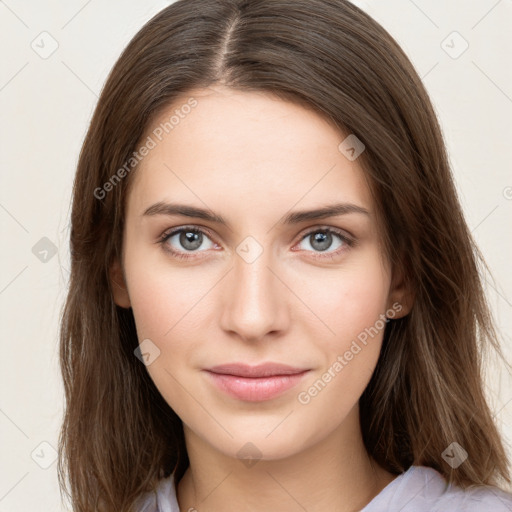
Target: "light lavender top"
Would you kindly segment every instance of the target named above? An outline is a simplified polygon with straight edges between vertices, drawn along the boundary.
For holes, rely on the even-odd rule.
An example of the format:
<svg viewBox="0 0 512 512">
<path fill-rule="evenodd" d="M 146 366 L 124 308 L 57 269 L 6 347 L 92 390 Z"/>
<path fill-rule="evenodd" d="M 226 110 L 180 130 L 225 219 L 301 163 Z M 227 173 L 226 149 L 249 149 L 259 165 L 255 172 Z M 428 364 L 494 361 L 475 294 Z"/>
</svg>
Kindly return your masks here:
<svg viewBox="0 0 512 512">
<path fill-rule="evenodd" d="M 466 490 L 456 486 L 448 485 L 441 474 L 432 468 L 424 466 L 411 466 L 408 470 L 398 476 L 391 482 L 359 512 L 445 512 L 449 511 L 464 512 L 512 512 L 512 495 L 494 487 L 484 486 Z M 139 504 L 139 512 L 189 512 L 180 510 L 177 501 L 173 473 L 168 477 L 161 480 L 155 492 L 143 495 Z"/>
</svg>

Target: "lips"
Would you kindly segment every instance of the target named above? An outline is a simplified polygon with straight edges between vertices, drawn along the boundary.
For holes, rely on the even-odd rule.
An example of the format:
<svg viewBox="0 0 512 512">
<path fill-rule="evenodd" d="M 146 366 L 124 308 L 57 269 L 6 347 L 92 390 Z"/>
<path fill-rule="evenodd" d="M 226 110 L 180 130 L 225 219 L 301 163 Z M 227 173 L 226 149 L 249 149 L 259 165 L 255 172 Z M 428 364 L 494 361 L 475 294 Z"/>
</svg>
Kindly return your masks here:
<svg viewBox="0 0 512 512">
<path fill-rule="evenodd" d="M 301 373 L 309 369 L 307 368 L 298 368 L 279 363 L 270 362 L 252 366 L 242 363 L 231 363 L 212 367 L 206 370 L 214 373 L 227 375 L 231 375 L 243 377 L 251 377 L 255 378 L 282 375 L 292 375 Z"/>
<path fill-rule="evenodd" d="M 233 363 L 213 367 L 205 370 L 210 379 L 218 389 L 232 397 L 243 401 L 254 402 L 269 400 L 282 394 L 298 384 L 310 369 L 297 368 L 278 363 L 266 363 L 255 366 L 251 366 L 241 363 Z"/>
</svg>

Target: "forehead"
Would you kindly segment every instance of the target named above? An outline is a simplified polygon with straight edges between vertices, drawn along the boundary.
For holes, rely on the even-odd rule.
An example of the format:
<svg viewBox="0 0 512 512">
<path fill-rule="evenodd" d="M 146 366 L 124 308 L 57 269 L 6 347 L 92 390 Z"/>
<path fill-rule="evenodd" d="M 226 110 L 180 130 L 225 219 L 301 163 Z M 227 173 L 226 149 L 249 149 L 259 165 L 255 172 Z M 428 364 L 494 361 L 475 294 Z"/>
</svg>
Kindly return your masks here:
<svg viewBox="0 0 512 512">
<path fill-rule="evenodd" d="M 134 174 L 129 200 L 129 209 L 139 212 L 151 202 L 179 199 L 197 204 L 201 201 L 217 211 L 232 206 L 250 212 L 290 209 L 295 203 L 299 206 L 347 201 L 359 203 L 371 210 L 371 197 L 363 173 L 356 160 L 350 161 L 338 147 L 347 136 L 314 111 L 296 103 L 284 101 L 269 93 L 257 92 L 243 92 L 218 86 L 205 89 L 191 90 L 160 111 L 147 128 L 143 141 L 150 137 L 154 146 L 140 162 Z"/>
</svg>

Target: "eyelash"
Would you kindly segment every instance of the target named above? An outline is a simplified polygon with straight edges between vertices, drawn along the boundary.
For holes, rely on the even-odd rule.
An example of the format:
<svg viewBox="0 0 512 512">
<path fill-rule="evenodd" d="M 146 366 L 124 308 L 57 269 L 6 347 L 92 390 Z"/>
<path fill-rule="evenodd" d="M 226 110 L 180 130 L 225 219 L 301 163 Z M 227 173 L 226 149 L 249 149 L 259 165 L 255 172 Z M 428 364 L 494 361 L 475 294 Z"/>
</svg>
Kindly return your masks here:
<svg viewBox="0 0 512 512">
<path fill-rule="evenodd" d="M 327 234 L 333 234 L 338 236 L 345 245 L 335 251 L 323 254 L 319 252 L 312 254 L 315 254 L 314 258 L 322 259 L 329 258 L 333 259 L 347 249 L 347 245 L 350 248 L 356 245 L 356 240 L 346 235 L 343 231 L 330 227 L 316 227 L 308 231 L 300 238 L 299 243 L 312 234 L 320 232 Z M 161 244 L 164 250 L 180 260 L 188 260 L 196 257 L 191 255 L 170 249 L 166 242 L 174 235 L 184 232 L 202 233 L 212 239 L 211 233 L 203 228 L 199 228 L 195 226 L 184 226 L 166 232 L 159 238 L 158 243 Z"/>
</svg>

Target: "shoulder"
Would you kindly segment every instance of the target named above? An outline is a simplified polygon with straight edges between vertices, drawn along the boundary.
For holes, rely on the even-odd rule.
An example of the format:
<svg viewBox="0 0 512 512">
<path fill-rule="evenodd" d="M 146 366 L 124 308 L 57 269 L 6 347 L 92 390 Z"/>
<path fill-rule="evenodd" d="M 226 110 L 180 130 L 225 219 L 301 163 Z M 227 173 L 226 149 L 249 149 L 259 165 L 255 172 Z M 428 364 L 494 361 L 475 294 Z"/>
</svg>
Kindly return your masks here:
<svg viewBox="0 0 512 512">
<path fill-rule="evenodd" d="M 177 500 L 176 491 L 174 480 L 174 473 L 171 473 L 171 475 L 159 481 L 155 490 L 141 495 L 137 501 L 134 510 L 137 512 L 180 512 Z"/>
<path fill-rule="evenodd" d="M 512 512 L 512 495 L 496 487 L 490 486 L 476 486 L 465 489 L 453 486 L 449 486 L 445 492 L 437 498 L 435 510 L 451 509 L 466 512 L 477 512 L 491 510 L 494 512 Z"/>
<path fill-rule="evenodd" d="M 400 512 L 446 512 L 447 510 L 461 512 L 512 512 L 512 495 L 498 488 L 489 486 L 477 486 L 464 489 L 452 485 L 448 485 L 442 475 L 432 468 L 424 466 L 411 466 L 408 470 L 397 477 L 390 483 L 368 504 L 359 512 L 383 512 L 400 510 Z M 160 481 L 156 490 L 142 496 L 136 508 L 137 512 L 179 512 L 173 475 Z"/>
<path fill-rule="evenodd" d="M 400 475 L 379 493 L 361 512 L 382 512 L 386 510 L 401 510 L 401 512 L 443 512 L 450 510 L 461 512 L 512 512 L 512 495 L 496 487 L 488 486 L 476 486 L 465 489 L 452 485 L 448 485 L 443 476 L 432 468 L 424 466 L 411 466 L 407 471 Z"/>
</svg>

